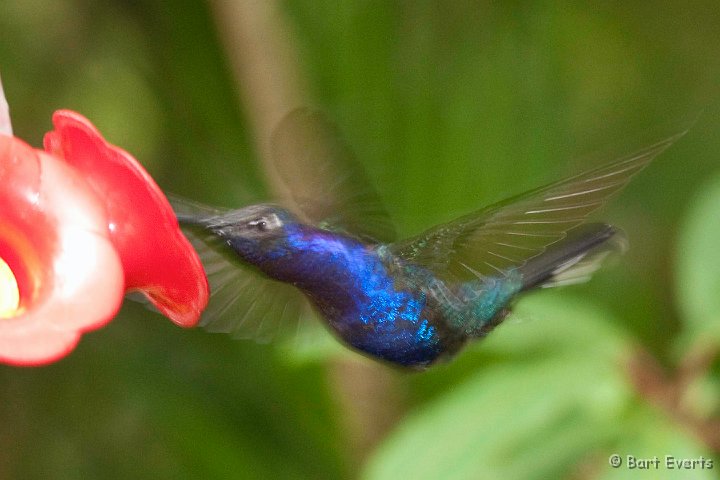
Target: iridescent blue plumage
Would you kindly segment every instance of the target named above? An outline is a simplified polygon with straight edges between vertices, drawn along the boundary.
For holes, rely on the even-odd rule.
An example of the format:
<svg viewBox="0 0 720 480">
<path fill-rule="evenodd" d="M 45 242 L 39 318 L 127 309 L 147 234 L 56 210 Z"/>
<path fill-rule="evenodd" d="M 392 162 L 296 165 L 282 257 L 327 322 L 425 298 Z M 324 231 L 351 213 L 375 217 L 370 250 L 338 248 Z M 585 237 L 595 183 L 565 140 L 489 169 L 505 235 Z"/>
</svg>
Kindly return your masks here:
<svg viewBox="0 0 720 480">
<path fill-rule="evenodd" d="M 379 242 L 392 239 L 390 225 L 376 195 L 363 182 L 362 174 L 329 125 L 318 115 L 304 110 L 291 113 L 281 124 L 274 139 L 276 166 L 289 189 L 294 211 L 270 204 L 252 205 L 238 210 L 220 211 L 177 203 L 179 220 L 223 241 L 202 253 L 212 282 L 214 273 L 223 272 L 222 281 L 214 285 L 215 292 L 226 298 L 215 302 L 220 308 L 207 316 L 203 323 L 214 330 L 240 332 L 250 323 L 267 333 L 271 326 L 292 315 L 295 307 L 289 305 L 301 291 L 335 334 L 350 346 L 373 357 L 404 366 L 422 368 L 456 353 L 468 340 L 484 336 L 503 320 L 517 294 L 534 287 L 569 284 L 589 278 L 608 252 L 622 248 L 622 237 L 614 227 L 600 223 L 579 227 L 581 223 L 676 139 L 672 138 L 606 166 L 530 192 L 470 214 L 401 242 Z M 240 260 L 227 271 L 228 254 Z M 300 156 L 303 161 L 293 162 L 293 156 Z"/>
</svg>

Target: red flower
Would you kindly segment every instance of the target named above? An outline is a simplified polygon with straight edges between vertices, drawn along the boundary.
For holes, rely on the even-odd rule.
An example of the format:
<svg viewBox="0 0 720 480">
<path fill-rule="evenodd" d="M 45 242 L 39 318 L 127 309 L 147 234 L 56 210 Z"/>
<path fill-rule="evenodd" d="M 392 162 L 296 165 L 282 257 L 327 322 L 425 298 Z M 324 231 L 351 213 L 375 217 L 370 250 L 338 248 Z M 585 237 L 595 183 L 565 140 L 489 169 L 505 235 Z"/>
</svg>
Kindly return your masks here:
<svg viewBox="0 0 720 480">
<path fill-rule="evenodd" d="M 208 284 L 198 256 L 181 233 L 170 205 L 154 181 L 128 153 L 107 143 L 87 119 L 71 111 L 59 111 L 52 117 L 56 129 L 45 136 L 46 153 L 32 148 L 16 138 L 0 134 L 0 361 L 17 364 L 38 364 L 52 361 L 71 351 L 83 332 L 102 326 L 116 314 L 125 290 L 140 290 L 167 316 L 177 324 L 186 327 L 195 326 L 208 300 Z"/>
<path fill-rule="evenodd" d="M 0 320 L 0 360 L 16 364 L 34 364 L 52 361 L 68 353 L 75 346 L 82 332 L 101 326 L 113 317 L 121 304 L 123 293 L 123 275 L 120 260 L 107 233 L 107 217 L 96 195 L 77 173 L 54 157 L 31 148 L 16 138 L 0 135 L 0 255 L 6 265 L 0 295 L 18 305 L 5 305 Z"/>
<path fill-rule="evenodd" d="M 180 230 L 174 213 L 168 201 L 154 181 L 133 157 L 123 150 L 107 143 L 93 125 L 81 115 L 67 110 L 60 110 L 53 115 L 55 130 L 46 134 L 44 139 L 45 149 L 61 158 L 83 173 L 85 179 L 103 199 L 108 215 L 110 236 L 122 259 L 127 290 L 141 290 L 160 311 L 180 326 L 190 327 L 195 325 L 208 300 L 208 285 L 200 259 Z"/>
</svg>

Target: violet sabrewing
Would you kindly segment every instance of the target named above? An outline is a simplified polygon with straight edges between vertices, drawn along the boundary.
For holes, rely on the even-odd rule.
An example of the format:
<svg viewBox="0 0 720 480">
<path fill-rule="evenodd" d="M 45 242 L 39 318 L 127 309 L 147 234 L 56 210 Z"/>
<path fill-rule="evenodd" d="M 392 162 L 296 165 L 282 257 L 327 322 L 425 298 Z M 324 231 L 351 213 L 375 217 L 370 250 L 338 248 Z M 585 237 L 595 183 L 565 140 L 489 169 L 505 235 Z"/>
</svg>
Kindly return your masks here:
<svg viewBox="0 0 720 480">
<path fill-rule="evenodd" d="M 403 366 L 421 369 L 454 355 L 467 342 L 485 336 L 504 319 L 517 296 L 530 289 L 575 283 L 588 279 L 608 253 L 625 247 L 623 232 L 608 224 L 584 224 L 585 219 L 625 186 L 631 178 L 679 138 L 679 134 L 609 164 L 491 205 L 405 240 L 395 241 L 392 226 L 376 194 L 332 125 L 318 113 L 303 108 L 289 113 L 279 124 L 271 140 L 275 171 L 287 186 L 290 208 L 274 204 L 258 204 L 234 210 L 220 210 L 177 199 L 173 201 L 180 222 L 191 230 L 210 278 L 212 294 L 209 311 L 200 323 L 210 330 L 233 333 L 262 339 L 271 336 L 279 324 L 291 323 L 307 301 L 343 343 L 369 356 Z"/>
</svg>

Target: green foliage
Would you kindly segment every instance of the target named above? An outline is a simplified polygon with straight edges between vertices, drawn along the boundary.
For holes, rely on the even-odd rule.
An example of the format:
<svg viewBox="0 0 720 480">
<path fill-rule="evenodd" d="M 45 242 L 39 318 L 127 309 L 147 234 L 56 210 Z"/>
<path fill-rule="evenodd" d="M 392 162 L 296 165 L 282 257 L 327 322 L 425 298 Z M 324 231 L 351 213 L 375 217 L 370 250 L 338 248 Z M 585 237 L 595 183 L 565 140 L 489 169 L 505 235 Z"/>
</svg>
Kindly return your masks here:
<svg viewBox="0 0 720 480">
<path fill-rule="evenodd" d="M 327 335 L 314 335 L 294 346 L 257 345 L 199 331 L 183 331 L 131 304 L 109 326 L 84 337 L 74 354 L 52 366 L 30 369 L 0 367 L 0 478 L 572 478 L 636 478 L 638 471 L 608 466 L 610 454 L 693 458 L 711 453 L 686 417 L 706 423 L 720 416 L 720 363 L 716 358 L 695 372 L 676 399 L 681 418 L 631 381 L 628 364 L 640 350 L 649 352 L 671 373 L 691 356 L 720 347 L 720 181 L 717 177 L 720 136 L 716 81 L 720 76 L 720 21 L 715 0 L 620 2 L 580 8 L 571 2 L 542 2 L 293 0 L 278 3 L 314 97 L 310 101 L 335 119 L 380 191 L 403 235 L 585 168 L 590 161 L 574 160 L 592 151 L 642 147 L 649 130 L 706 109 L 691 132 L 639 176 L 601 216 L 628 231 L 630 253 L 585 286 L 536 293 L 518 302 L 515 313 L 487 339 L 468 348 L 454 362 L 421 374 L 400 374 L 366 398 L 340 389 L 372 383 L 376 370 L 337 383 L 337 364 L 357 357 Z M 91 119 L 109 139 L 136 155 L 164 188 L 201 201 L 229 206 L 267 198 L 254 137 L 214 21 L 212 7 L 221 2 L 137 0 L 0 1 L 0 68 L 17 135 L 38 146 L 56 108 L 76 108 Z M 381 431 L 380 416 L 362 412 L 404 411 L 379 443 L 363 446 L 352 427 L 354 418 L 365 418 L 361 431 Z M 711 471 L 650 471 L 647 478 L 710 478 L 720 464 Z M 398 394 L 400 405 L 391 406 L 385 394 Z"/>
<path fill-rule="evenodd" d="M 720 183 L 720 177 L 716 176 L 698 192 L 683 226 L 678 244 L 677 263 L 677 300 L 686 321 L 686 336 L 695 341 L 700 340 L 716 345 L 720 342 L 720 247 Z"/>
</svg>

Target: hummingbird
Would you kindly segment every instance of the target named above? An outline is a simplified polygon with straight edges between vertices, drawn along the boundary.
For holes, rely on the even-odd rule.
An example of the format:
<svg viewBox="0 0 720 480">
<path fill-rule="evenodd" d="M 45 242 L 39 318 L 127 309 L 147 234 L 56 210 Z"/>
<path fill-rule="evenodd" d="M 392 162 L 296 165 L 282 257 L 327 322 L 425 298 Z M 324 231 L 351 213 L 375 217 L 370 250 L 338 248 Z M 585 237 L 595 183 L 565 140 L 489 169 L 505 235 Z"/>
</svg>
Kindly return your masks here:
<svg viewBox="0 0 720 480">
<path fill-rule="evenodd" d="M 290 324 L 309 304 L 335 336 L 353 350 L 387 363 L 420 370 L 453 357 L 468 343 L 485 337 L 506 318 L 517 298 L 529 290 L 578 283 L 589 279 L 611 252 L 621 252 L 627 247 L 623 231 L 609 224 L 584 222 L 682 134 L 678 134 L 608 164 L 485 207 L 401 241 L 396 239 L 388 213 L 349 148 L 343 143 L 336 127 L 317 111 L 302 108 L 285 115 L 270 138 L 272 166 L 287 188 L 287 204 L 259 203 L 236 209 L 220 209 L 177 198 L 171 198 L 176 214 L 202 257 L 211 286 L 211 303 L 200 322 L 206 329 L 266 340 L 283 324 Z"/>
</svg>

